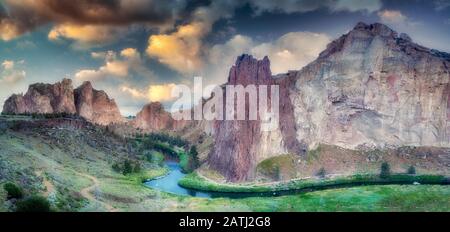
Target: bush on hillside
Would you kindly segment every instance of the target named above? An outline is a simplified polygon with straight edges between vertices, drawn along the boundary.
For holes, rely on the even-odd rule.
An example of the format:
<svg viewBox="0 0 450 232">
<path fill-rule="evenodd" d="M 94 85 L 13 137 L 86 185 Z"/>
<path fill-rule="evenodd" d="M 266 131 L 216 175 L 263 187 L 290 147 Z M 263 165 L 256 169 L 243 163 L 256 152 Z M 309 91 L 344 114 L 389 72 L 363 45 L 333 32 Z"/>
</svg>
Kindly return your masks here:
<svg viewBox="0 0 450 232">
<path fill-rule="evenodd" d="M 23 192 L 21 188 L 15 184 L 13 183 L 7 183 L 4 185 L 4 189 L 7 193 L 7 198 L 10 199 L 14 199 L 12 198 L 19 199 L 23 197 Z"/>
<path fill-rule="evenodd" d="M 142 171 L 141 166 L 139 162 L 133 162 L 130 160 L 124 160 L 122 163 L 118 162 L 117 162 L 112 165 L 112 169 L 116 172 L 118 173 L 122 173 L 123 175 L 127 175 L 133 173 L 138 173 Z"/>
<path fill-rule="evenodd" d="M 381 165 L 380 176 L 380 178 L 386 179 L 387 178 L 390 176 L 391 172 L 389 163 L 385 162 L 384 161 Z"/>
<path fill-rule="evenodd" d="M 16 211 L 19 212 L 50 212 L 50 205 L 49 201 L 45 198 L 41 196 L 34 195 L 24 200 L 18 202 Z"/>
<path fill-rule="evenodd" d="M 323 178 L 322 179 L 326 177 L 326 172 L 325 168 L 321 167 L 323 168 L 320 168 L 316 174 L 319 178 Z"/>
<path fill-rule="evenodd" d="M 416 170 L 415 167 L 411 165 L 408 169 L 407 172 L 407 174 L 415 175 L 416 174 Z"/>
</svg>

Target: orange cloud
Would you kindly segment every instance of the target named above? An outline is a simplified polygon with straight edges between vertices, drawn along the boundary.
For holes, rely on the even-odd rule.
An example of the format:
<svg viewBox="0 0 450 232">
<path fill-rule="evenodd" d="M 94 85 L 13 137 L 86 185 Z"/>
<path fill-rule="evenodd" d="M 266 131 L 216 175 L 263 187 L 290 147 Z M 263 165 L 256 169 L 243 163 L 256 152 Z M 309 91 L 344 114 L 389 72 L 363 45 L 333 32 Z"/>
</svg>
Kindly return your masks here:
<svg viewBox="0 0 450 232">
<path fill-rule="evenodd" d="M 94 44 L 104 43 L 108 43 L 114 41 L 119 33 L 125 30 L 124 28 L 108 26 L 90 25 L 81 25 L 65 24 L 61 24 L 63 25 L 58 25 L 52 28 L 48 35 L 48 38 L 53 41 L 56 41 L 64 38 L 77 41 L 77 47 L 81 48 L 88 47 Z"/>
<path fill-rule="evenodd" d="M 201 55 L 202 39 L 207 33 L 209 30 L 209 25 L 199 22 L 189 24 L 178 27 L 177 31 L 171 34 L 152 35 L 149 39 L 149 44 L 146 51 L 149 56 L 155 58 L 160 62 L 167 65 L 173 69 L 181 73 L 191 73 L 199 69 L 202 65 Z"/>
<path fill-rule="evenodd" d="M 147 68 L 144 64 L 141 58 L 141 54 L 134 48 L 126 48 L 119 52 L 120 56 L 118 56 L 116 52 L 112 51 L 100 52 L 92 52 L 91 55 L 93 58 L 100 59 L 104 59 L 105 63 L 97 69 L 86 69 L 78 71 L 75 75 L 75 80 L 81 82 L 85 81 L 102 80 L 109 77 L 115 78 L 118 77 L 122 79 L 129 76 L 131 71 L 132 72 L 138 73 L 146 77 L 151 77 L 154 75 L 152 71 Z"/>
<path fill-rule="evenodd" d="M 173 83 L 168 83 L 170 84 L 152 85 L 148 86 L 146 91 L 126 86 L 121 86 L 120 90 L 123 92 L 130 94 L 133 98 L 139 99 L 143 99 L 147 100 L 151 102 L 163 102 L 170 101 L 175 99 L 172 95 L 172 91 L 175 86 L 177 86 Z"/>
<path fill-rule="evenodd" d="M 407 19 L 407 17 L 399 11 L 395 10 L 384 10 L 379 12 L 378 11 L 378 15 L 383 23 L 404 23 Z"/>
<path fill-rule="evenodd" d="M 97 1 L 87 0 L 66 1 L 56 0 L 1 0 L 1 9 L 9 9 L 0 12 L 0 39 L 7 40 L 13 39 L 42 25 L 53 23 L 56 25 L 51 37 L 63 37 L 67 35 L 71 39 L 75 40 L 79 39 L 90 42 L 102 42 L 105 40 L 94 39 L 90 29 L 83 28 L 84 31 L 88 30 L 91 36 L 87 38 L 78 33 L 79 29 L 75 32 L 73 27 L 95 26 L 114 27 L 122 28 L 134 24 L 138 24 L 148 27 L 164 28 L 173 24 L 175 18 L 184 8 L 184 1 L 152 0 L 116 0 L 112 1 L 106 0 Z M 67 28 L 69 24 L 73 28 Z"/>
</svg>

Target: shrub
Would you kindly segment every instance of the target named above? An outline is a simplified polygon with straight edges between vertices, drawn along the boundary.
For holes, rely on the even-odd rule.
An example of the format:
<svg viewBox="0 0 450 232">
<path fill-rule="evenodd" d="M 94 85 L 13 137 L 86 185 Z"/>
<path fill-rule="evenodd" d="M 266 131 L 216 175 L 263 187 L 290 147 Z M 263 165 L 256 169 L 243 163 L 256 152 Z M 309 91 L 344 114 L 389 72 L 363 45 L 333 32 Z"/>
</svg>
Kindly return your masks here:
<svg viewBox="0 0 450 232">
<path fill-rule="evenodd" d="M 411 165 L 408 169 L 407 172 L 407 174 L 415 175 L 416 174 L 416 170 L 415 167 Z"/>
<path fill-rule="evenodd" d="M 17 207 L 16 211 L 19 212 L 49 212 L 50 210 L 50 204 L 47 199 L 41 196 L 39 196 L 35 195 L 17 203 Z"/>
<path fill-rule="evenodd" d="M 157 151 L 152 151 L 146 154 L 146 156 L 148 161 L 154 164 L 161 165 L 163 163 L 164 159 L 164 155 L 161 153 Z"/>
<path fill-rule="evenodd" d="M 122 166 L 120 163 L 116 163 L 112 165 L 112 169 L 116 172 L 121 173 L 124 175 L 141 172 L 141 170 L 142 170 L 139 162 L 133 163 L 133 162 L 129 160 L 124 160 Z"/>
<path fill-rule="evenodd" d="M 323 167 L 321 168 L 320 168 L 318 172 L 315 174 L 319 177 L 322 178 L 322 179 L 326 177 L 326 171 Z"/>
<path fill-rule="evenodd" d="M 124 176 L 125 175 L 129 174 L 133 172 L 133 168 L 131 162 L 129 160 L 125 160 L 124 163 L 122 172 Z"/>
<path fill-rule="evenodd" d="M 389 177 L 391 173 L 390 168 L 390 167 L 389 163 L 385 162 L 384 161 L 381 165 L 380 175 L 381 176 L 379 177 L 384 179 Z"/>
<path fill-rule="evenodd" d="M 4 189 L 7 193 L 7 198 L 9 199 L 16 198 L 14 199 L 19 199 L 23 197 L 23 192 L 21 188 L 15 184 L 13 183 L 7 183 L 4 185 Z"/>
<path fill-rule="evenodd" d="M 116 172 L 121 172 L 122 170 L 119 164 L 117 163 L 116 163 L 112 165 L 112 169 Z"/>
<path fill-rule="evenodd" d="M 139 163 L 137 162 L 136 162 L 133 168 L 133 172 L 136 173 L 142 172 L 141 171 L 141 167 Z"/>
</svg>

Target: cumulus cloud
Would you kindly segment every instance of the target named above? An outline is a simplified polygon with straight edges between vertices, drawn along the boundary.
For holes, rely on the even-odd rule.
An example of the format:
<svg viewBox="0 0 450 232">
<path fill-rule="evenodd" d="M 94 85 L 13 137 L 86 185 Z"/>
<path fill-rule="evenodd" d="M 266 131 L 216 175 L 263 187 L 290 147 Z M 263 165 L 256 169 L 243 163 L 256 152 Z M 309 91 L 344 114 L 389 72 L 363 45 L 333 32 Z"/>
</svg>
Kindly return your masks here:
<svg viewBox="0 0 450 232">
<path fill-rule="evenodd" d="M 216 1 L 212 1 L 208 7 L 198 7 L 193 13 L 191 22 L 181 25 L 172 33 L 153 35 L 149 37 L 148 46 L 146 51 L 149 56 L 156 59 L 161 63 L 183 74 L 191 74 L 202 68 L 203 64 L 202 58 L 204 49 L 203 40 L 206 35 L 211 32 L 213 24 L 219 19 L 231 17 L 235 8 L 243 3 L 242 2 L 236 1 L 226 1 L 218 0 Z"/>
<path fill-rule="evenodd" d="M 10 60 L 4 60 L 2 64 L 3 69 L 8 70 L 10 70 L 14 68 L 14 61 Z"/>
<path fill-rule="evenodd" d="M 0 82 L 2 85 L 6 84 L 10 85 L 15 84 L 22 80 L 26 78 L 26 72 L 24 71 L 22 66 L 24 62 L 22 60 L 17 62 L 10 60 L 5 60 L 1 63 Z"/>
<path fill-rule="evenodd" d="M 406 23 L 407 18 L 403 13 L 397 10 L 384 10 L 378 12 L 378 15 L 383 23 L 394 24 Z"/>
<path fill-rule="evenodd" d="M 200 7 L 194 10 L 192 18 L 190 22 L 181 25 L 173 32 L 154 35 L 149 36 L 148 46 L 146 51 L 148 56 L 157 60 L 161 63 L 180 73 L 189 75 L 201 73 L 205 68 L 204 66 L 211 57 L 206 53 L 213 54 L 220 48 L 204 44 L 204 39 L 211 31 L 212 25 L 219 19 L 232 17 L 235 9 L 242 6 L 247 2 L 257 13 L 266 12 L 281 12 L 288 13 L 312 11 L 321 8 L 327 8 L 331 11 L 363 11 L 372 12 L 381 9 L 381 2 L 378 0 L 364 0 L 360 1 L 352 0 L 329 0 L 325 1 L 297 0 L 268 1 L 264 0 L 228 1 L 216 0 L 211 2 L 209 6 Z M 271 55 L 286 59 L 298 59 L 298 55 L 288 58 L 290 50 L 276 52 Z M 238 43 L 239 37 L 235 37 L 230 43 Z M 278 49 L 268 47 L 270 44 L 266 44 L 267 49 L 271 51 Z M 256 52 L 260 51 L 264 52 L 264 47 L 260 47 Z M 276 72 L 285 68 L 276 68 Z M 285 38 L 287 40 L 295 35 Z M 224 44 L 224 46 L 230 46 L 231 44 Z M 292 65 L 286 64 L 285 66 L 294 66 Z M 212 48 L 213 52 L 209 52 Z"/>
<path fill-rule="evenodd" d="M 292 70 L 297 70 L 311 62 L 317 57 L 319 53 L 325 49 L 327 44 L 331 41 L 328 35 L 308 32 L 292 32 L 284 35 L 272 42 L 259 44 L 251 49 L 251 53 L 258 57 L 262 58 L 267 54 L 271 61 L 271 69 L 273 73 L 283 73 Z"/>
<path fill-rule="evenodd" d="M 205 26 L 201 23 L 191 23 L 193 24 L 184 25 L 179 27 L 176 32 L 169 34 L 153 35 L 149 37 L 148 47 L 146 51 L 149 56 L 157 59 L 161 63 L 165 64 L 173 69 L 182 73 L 191 73 L 201 67 L 201 40 L 206 34 Z"/>
<path fill-rule="evenodd" d="M 298 70 L 312 61 L 317 57 L 319 53 L 325 49 L 330 40 L 328 36 L 324 34 L 313 33 L 309 32 L 290 32 L 274 40 L 262 43 L 258 43 L 248 36 L 238 35 L 235 36 L 223 44 L 214 45 L 209 51 L 207 56 L 208 64 L 203 72 L 206 78 L 215 83 L 223 83 L 226 79 L 230 67 L 235 62 L 236 57 L 244 53 L 251 54 L 260 59 L 267 55 L 271 62 L 271 69 L 273 74 L 284 73 L 290 70 Z"/>
<path fill-rule="evenodd" d="M 80 0 L 66 1 L 56 0 L 23 0 L 19 1 L 13 0 L 5 0 L 1 2 L 0 15 L 0 38 L 4 40 L 11 40 L 42 25 L 50 23 L 54 23 L 55 27 L 49 37 L 66 37 L 70 39 L 79 39 L 85 42 L 98 42 L 99 38 L 94 39 L 92 34 L 90 34 L 91 38 L 82 35 L 81 31 L 86 31 L 91 32 L 93 28 L 98 28 L 99 26 L 108 27 L 102 29 L 103 33 L 108 32 L 116 35 L 121 34 L 116 30 L 112 30 L 111 27 L 121 27 L 136 24 L 140 24 L 149 27 L 164 28 L 172 25 L 180 14 L 186 10 L 186 2 L 182 0 L 169 1 L 165 0 Z"/>
<path fill-rule="evenodd" d="M 75 80 L 79 82 L 88 81 L 100 81 L 105 79 L 109 77 L 114 78 L 124 78 L 129 76 L 131 71 L 140 74 L 144 76 L 153 76 L 153 72 L 147 68 L 144 64 L 142 60 L 141 55 L 135 48 L 126 48 L 121 51 L 119 55 L 115 51 L 99 52 L 92 52 L 91 55 L 93 58 L 97 58 L 104 59 L 105 63 L 97 69 L 87 69 L 79 70 L 75 75 Z"/>
<path fill-rule="evenodd" d="M 171 93 L 172 93 L 173 88 L 176 86 L 174 83 L 155 85 L 149 85 L 146 90 L 142 90 L 137 88 L 130 87 L 126 85 L 121 86 L 120 89 L 123 92 L 128 94 L 134 98 L 137 99 L 141 99 L 146 100 L 150 102 L 165 102 L 174 100 L 174 98 Z"/>
<path fill-rule="evenodd" d="M 54 26 L 48 34 L 49 39 L 56 41 L 64 38 L 75 42 L 75 48 L 85 48 L 114 41 L 130 31 L 132 26 L 137 25 L 142 27 L 159 29 L 162 33 L 149 38 L 148 54 L 161 62 L 179 71 L 184 70 L 190 71 L 201 66 L 201 60 L 197 58 L 202 55 L 201 49 L 205 35 L 209 33 L 213 24 L 220 19 L 231 17 L 236 9 L 248 3 L 256 13 L 267 12 L 281 12 L 286 13 L 305 12 L 325 8 L 333 12 L 338 11 L 360 11 L 373 12 L 381 8 L 381 0 L 326 0 L 322 1 L 308 0 L 282 0 L 278 1 L 266 0 L 220 0 L 199 2 L 193 7 L 189 7 L 186 0 L 75 0 L 71 1 L 51 0 L 24 0 L 20 1 L 12 0 L 5 0 L 1 2 L 0 15 L 0 39 L 5 40 L 11 40 L 42 25 L 50 24 Z M 157 47 L 158 43 L 168 47 L 179 48 L 182 52 L 175 53 L 173 62 L 164 54 L 165 48 Z M 174 30 L 170 32 L 178 22 L 184 22 Z M 183 51 L 188 55 L 182 56 Z"/>
<path fill-rule="evenodd" d="M 82 49 L 87 48 L 100 44 L 104 45 L 112 42 L 116 40 L 127 32 L 127 27 L 121 27 L 98 25 L 82 25 L 62 24 L 56 26 L 52 28 L 48 35 L 48 38 L 53 41 L 58 41 L 66 39 L 70 40 L 75 41 L 74 47 Z"/>
</svg>

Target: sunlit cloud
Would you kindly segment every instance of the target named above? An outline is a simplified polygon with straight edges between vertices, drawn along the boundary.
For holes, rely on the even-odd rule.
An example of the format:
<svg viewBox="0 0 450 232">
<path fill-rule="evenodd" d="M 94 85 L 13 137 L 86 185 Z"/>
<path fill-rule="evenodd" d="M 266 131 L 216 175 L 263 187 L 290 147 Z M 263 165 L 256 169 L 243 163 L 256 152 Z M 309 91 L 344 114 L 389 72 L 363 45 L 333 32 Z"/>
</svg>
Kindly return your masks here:
<svg viewBox="0 0 450 232">
<path fill-rule="evenodd" d="M 271 62 L 271 71 L 275 74 L 288 72 L 290 70 L 298 70 L 300 69 L 315 59 L 331 40 L 327 35 L 323 34 L 307 32 L 293 32 L 287 33 L 276 39 L 265 43 L 258 43 L 250 37 L 242 35 L 236 35 L 223 44 L 218 44 L 209 49 L 206 68 L 203 72 L 207 78 L 213 80 L 215 84 L 219 84 L 225 81 L 230 67 L 234 64 L 236 57 L 244 53 L 251 54 L 260 59 L 267 55 Z"/>
<path fill-rule="evenodd" d="M 90 81 L 99 81 L 104 80 L 108 78 L 124 78 L 129 76 L 131 71 L 150 77 L 154 75 L 150 70 L 146 67 L 141 59 L 140 53 L 134 48 L 126 48 L 121 51 L 119 55 L 114 51 L 98 52 L 92 52 L 91 55 L 93 58 L 100 59 L 104 59 L 105 63 L 97 69 L 86 69 L 80 70 L 75 73 L 75 79 L 77 82 Z"/>
<path fill-rule="evenodd" d="M 27 32 L 33 31 L 40 26 L 53 23 L 55 26 L 48 38 L 65 37 L 85 43 L 92 43 L 103 42 L 106 36 L 101 34 L 116 32 L 116 29 L 134 24 L 139 24 L 146 27 L 157 28 L 165 28 L 173 24 L 178 15 L 182 14 L 186 4 L 184 0 L 171 1 L 163 0 L 126 0 L 104 1 L 79 0 L 75 1 L 45 0 L 23 0 L 19 1 L 13 0 L 3 0 L 1 3 L 2 8 L 8 9 L 0 13 L 0 38 L 4 40 L 11 40 Z M 103 28 L 99 36 L 95 37 L 91 33 L 94 28 L 100 28 L 107 27 L 107 29 Z M 81 30 L 89 34 L 84 36 L 79 33 Z"/>
<path fill-rule="evenodd" d="M 9 70 L 14 68 L 14 61 L 10 60 L 4 60 L 2 64 L 0 65 L 4 68 L 2 69 Z"/>
<path fill-rule="evenodd" d="M 164 102 L 171 101 L 175 99 L 172 95 L 172 90 L 177 86 L 173 83 L 168 83 L 170 84 L 153 85 L 149 85 L 146 90 L 142 90 L 124 85 L 124 86 L 119 87 L 121 91 L 128 94 L 132 97 L 136 99 L 143 99 L 148 101 L 149 102 Z"/>
<path fill-rule="evenodd" d="M 403 13 L 397 10 L 385 10 L 378 12 L 378 16 L 379 16 L 382 22 L 387 23 L 393 24 L 404 23 L 406 22 L 407 18 Z"/>
<path fill-rule="evenodd" d="M 159 35 L 150 35 L 148 47 L 146 51 L 149 56 L 156 59 L 162 63 L 181 73 L 191 73 L 200 68 L 202 64 L 201 59 L 201 40 L 206 33 L 203 23 L 192 23 L 194 24 L 184 25 L 179 27 L 176 32 L 166 35 L 165 34 Z"/>
<path fill-rule="evenodd" d="M 24 63 L 23 59 L 17 62 L 10 60 L 5 60 L 1 63 L 0 76 L 0 82 L 3 86 L 3 84 L 8 84 L 9 86 L 13 84 L 15 84 L 25 79 L 26 75 L 26 71 L 21 67 Z"/>
<path fill-rule="evenodd" d="M 104 45 L 112 42 L 116 40 L 121 37 L 127 29 L 123 27 L 104 26 L 92 25 L 80 25 L 62 24 L 54 27 L 48 34 L 48 38 L 53 41 L 58 41 L 64 39 L 75 41 L 74 47 L 83 49 L 84 48 L 89 48 L 98 44 Z"/>
<path fill-rule="evenodd" d="M 327 45 L 331 40 L 327 35 L 323 34 L 307 32 L 292 32 L 284 35 L 272 42 L 259 44 L 251 49 L 251 53 L 257 57 L 261 58 L 267 55 L 271 62 L 271 71 L 276 74 L 280 73 L 284 73 L 290 70 L 298 70 L 300 69 L 317 58 L 318 54 L 325 49 Z"/>
</svg>

